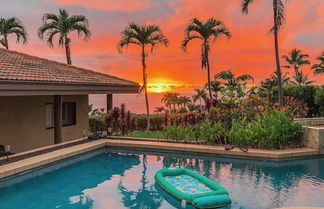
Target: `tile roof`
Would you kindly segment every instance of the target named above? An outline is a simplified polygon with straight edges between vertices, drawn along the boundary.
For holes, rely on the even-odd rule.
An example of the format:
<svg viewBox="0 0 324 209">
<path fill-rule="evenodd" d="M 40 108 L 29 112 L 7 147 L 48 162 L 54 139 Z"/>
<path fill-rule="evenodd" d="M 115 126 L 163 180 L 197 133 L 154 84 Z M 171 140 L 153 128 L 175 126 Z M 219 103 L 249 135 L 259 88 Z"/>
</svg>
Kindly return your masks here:
<svg viewBox="0 0 324 209">
<path fill-rule="evenodd" d="M 28 81 L 38 83 L 49 82 L 61 84 L 68 84 L 91 85 L 111 85 L 134 86 L 138 86 L 138 83 L 130 81 L 106 74 L 93 71 L 78 67 L 72 66 L 62 63 L 14 51 L 4 49 L 0 49 L 0 80 L 15 81 Z"/>
</svg>

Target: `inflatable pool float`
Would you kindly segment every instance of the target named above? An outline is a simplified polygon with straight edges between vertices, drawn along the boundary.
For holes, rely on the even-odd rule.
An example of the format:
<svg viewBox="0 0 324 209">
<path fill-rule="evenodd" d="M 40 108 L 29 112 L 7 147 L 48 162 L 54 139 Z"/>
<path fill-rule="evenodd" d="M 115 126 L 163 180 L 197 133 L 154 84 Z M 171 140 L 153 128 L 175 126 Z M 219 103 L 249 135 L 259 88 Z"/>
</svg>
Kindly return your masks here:
<svg viewBox="0 0 324 209">
<path fill-rule="evenodd" d="M 184 168 L 165 168 L 160 170 L 155 174 L 155 178 L 156 182 L 162 189 L 175 198 L 179 200 L 184 201 L 198 208 L 214 208 L 223 207 L 227 206 L 231 204 L 231 200 L 226 189 L 216 182 L 198 173 L 188 169 Z"/>
</svg>

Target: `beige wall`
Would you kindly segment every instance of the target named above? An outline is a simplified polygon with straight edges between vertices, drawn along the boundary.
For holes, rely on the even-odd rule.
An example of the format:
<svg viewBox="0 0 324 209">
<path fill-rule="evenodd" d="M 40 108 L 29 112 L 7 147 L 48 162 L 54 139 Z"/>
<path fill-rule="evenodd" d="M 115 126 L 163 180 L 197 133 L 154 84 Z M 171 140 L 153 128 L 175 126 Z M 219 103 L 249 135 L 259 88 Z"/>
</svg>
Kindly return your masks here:
<svg viewBox="0 0 324 209">
<path fill-rule="evenodd" d="M 53 103 L 53 96 L 29 96 L 1 97 L 0 95 L 0 144 L 7 144 L 11 145 L 11 151 L 16 153 L 53 144 L 54 140 L 54 136 L 53 129 L 46 129 L 46 116 L 45 111 L 46 103 Z M 76 102 L 76 125 L 63 127 L 63 141 L 67 141 L 79 138 L 81 138 L 83 130 L 88 130 L 89 126 L 88 121 L 88 95 L 78 95 L 76 96 L 63 96 L 63 102 Z"/>
</svg>

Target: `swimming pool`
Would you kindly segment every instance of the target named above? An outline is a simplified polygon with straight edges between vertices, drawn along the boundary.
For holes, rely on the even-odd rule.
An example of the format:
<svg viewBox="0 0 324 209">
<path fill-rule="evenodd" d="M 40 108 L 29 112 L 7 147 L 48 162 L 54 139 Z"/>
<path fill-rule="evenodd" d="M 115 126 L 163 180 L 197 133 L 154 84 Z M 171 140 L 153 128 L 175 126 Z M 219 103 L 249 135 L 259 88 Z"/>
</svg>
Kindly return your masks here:
<svg viewBox="0 0 324 209">
<path fill-rule="evenodd" d="M 155 185 L 154 176 L 155 172 L 164 167 L 188 167 L 221 183 L 230 193 L 233 203 L 228 209 L 265 209 L 288 206 L 324 206 L 324 157 L 282 161 L 256 160 L 249 158 L 234 158 L 214 156 L 192 155 L 181 153 L 173 153 L 149 152 L 138 150 L 101 149 L 82 156 L 58 163 L 15 177 L 0 182 L 0 209 L 49 209 L 53 208 L 74 209 L 119 209 L 123 208 L 142 209 L 163 209 L 180 208 L 180 203 L 172 198 Z M 187 205 L 188 209 L 193 207 Z"/>
</svg>

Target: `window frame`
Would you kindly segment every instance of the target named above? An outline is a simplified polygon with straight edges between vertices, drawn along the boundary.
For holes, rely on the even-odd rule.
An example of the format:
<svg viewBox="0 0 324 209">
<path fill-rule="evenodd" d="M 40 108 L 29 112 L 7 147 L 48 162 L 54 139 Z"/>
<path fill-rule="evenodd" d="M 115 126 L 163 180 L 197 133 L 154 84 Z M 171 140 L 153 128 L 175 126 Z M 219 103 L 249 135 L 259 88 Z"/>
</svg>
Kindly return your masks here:
<svg viewBox="0 0 324 209">
<path fill-rule="evenodd" d="M 72 126 L 76 125 L 76 111 L 77 113 L 76 109 L 77 107 L 76 102 L 63 102 L 62 105 L 62 127 L 65 127 Z M 46 129 L 53 129 L 55 125 L 54 112 L 54 103 L 46 103 L 45 106 L 45 123 Z M 64 110 L 64 106 L 68 104 L 72 104 L 72 122 L 68 123 L 64 123 L 64 122 L 63 118 L 65 113 Z M 47 126 L 47 105 L 52 105 L 53 107 L 52 118 L 53 116 L 53 125 L 51 126 Z"/>
</svg>

